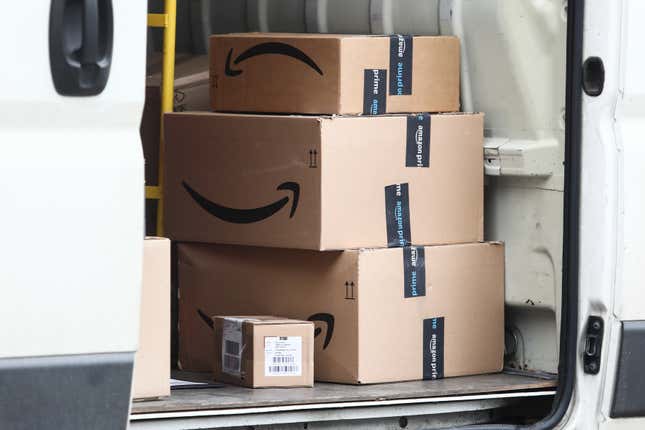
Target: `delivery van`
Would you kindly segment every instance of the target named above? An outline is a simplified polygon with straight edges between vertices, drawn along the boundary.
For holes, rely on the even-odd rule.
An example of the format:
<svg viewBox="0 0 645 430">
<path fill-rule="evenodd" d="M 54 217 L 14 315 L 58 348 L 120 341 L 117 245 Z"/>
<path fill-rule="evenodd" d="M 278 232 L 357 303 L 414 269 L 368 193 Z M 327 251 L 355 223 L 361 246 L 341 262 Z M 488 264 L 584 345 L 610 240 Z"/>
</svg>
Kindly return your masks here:
<svg viewBox="0 0 645 430">
<path fill-rule="evenodd" d="M 44 0 L 6 3 L 0 21 L 2 54 L 0 78 L 0 229 L 3 246 L 0 255 L 0 429 L 322 429 L 645 429 L 645 298 L 643 294 L 645 251 L 645 58 L 641 52 L 645 34 L 645 3 L 639 0 L 242 0 L 231 1 L 201 0 Z M 176 12 L 177 75 L 183 58 L 207 55 L 211 33 L 270 32 L 456 36 L 460 42 L 460 111 L 483 114 L 484 240 L 505 243 L 504 371 L 434 380 L 350 385 L 317 382 L 313 388 L 247 388 L 221 385 L 183 371 L 176 346 L 183 338 L 176 311 L 181 285 L 172 289 L 168 331 L 173 333 L 173 354 L 159 359 L 171 361 L 173 385 L 170 396 L 133 402 L 133 363 L 139 340 L 144 235 L 155 233 L 155 201 L 146 200 L 145 187 L 153 185 L 140 133 L 146 90 L 163 47 L 161 29 L 148 29 L 146 22 L 166 26 Z M 206 83 L 191 96 L 208 99 Z"/>
</svg>

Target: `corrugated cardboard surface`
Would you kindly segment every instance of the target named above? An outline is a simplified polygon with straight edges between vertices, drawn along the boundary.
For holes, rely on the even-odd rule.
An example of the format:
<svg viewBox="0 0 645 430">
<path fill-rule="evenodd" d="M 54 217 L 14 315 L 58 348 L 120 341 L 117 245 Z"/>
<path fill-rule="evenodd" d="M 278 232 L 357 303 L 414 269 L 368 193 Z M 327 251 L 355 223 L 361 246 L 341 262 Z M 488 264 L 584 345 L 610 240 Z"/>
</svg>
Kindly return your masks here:
<svg viewBox="0 0 645 430">
<path fill-rule="evenodd" d="M 471 242 L 483 240 L 483 166 L 482 162 L 483 114 L 447 114 L 431 116 L 430 151 L 430 167 L 406 167 L 407 115 L 368 117 L 328 117 L 249 115 L 206 113 L 180 113 L 166 115 L 166 232 L 173 240 L 196 242 L 237 244 L 323 250 L 387 246 L 385 187 L 406 182 L 409 186 L 411 238 L 413 244 L 435 244 Z M 189 193 L 184 184 L 212 203 L 230 208 L 245 209 L 260 208 L 282 202 L 282 206 L 272 215 L 252 223 L 240 223 L 221 219 L 205 210 Z M 298 183 L 298 206 L 294 209 L 294 192 L 279 188 L 283 183 Z"/>
<path fill-rule="evenodd" d="M 285 117 L 212 114 L 186 114 L 166 115 L 166 184 L 165 195 L 166 233 L 174 240 L 247 244 L 256 243 L 268 246 L 299 246 L 318 249 L 320 241 L 320 169 L 308 168 L 308 151 L 317 150 L 320 154 L 320 119 L 313 117 Z M 211 201 L 227 207 L 244 209 L 263 207 L 288 198 L 286 205 L 269 218 L 248 224 L 224 221 L 210 214 L 197 204 L 184 187 L 184 183 Z M 281 184 L 295 181 L 300 186 L 296 212 L 290 218 L 290 211 L 294 204 L 293 192 L 277 189 Z"/>
<path fill-rule="evenodd" d="M 193 371 L 211 371 L 212 365 L 213 331 L 200 315 L 226 315 L 273 314 L 305 320 L 319 312 L 328 312 L 325 307 L 333 305 L 335 324 L 345 327 L 357 327 L 358 321 L 356 302 L 347 300 L 335 290 L 328 287 L 340 280 L 357 279 L 357 253 L 298 251 L 249 247 L 217 246 L 198 244 L 179 244 L 178 249 L 179 301 L 180 305 L 179 320 L 180 368 Z M 351 330 L 343 330 L 334 334 L 335 342 L 322 351 L 321 336 L 316 337 L 315 373 L 318 378 L 345 380 L 355 379 L 358 362 L 358 332 Z M 342 360 L 323 360 L 328 355 L 342 357 Z"/>
<path fill-rule="evenodd" d="M 413 40 L 412 95 L 387 95 L 386 104 L 388 113 L 407 112 L 455 112 L 460 110 L 460 83 L 459 38 L 446 36 L 416 36 Z M 389 50 L 390 46 L 389 37 L 342 37 L 341 42 L 341 82 L 340 95 L 341 105 L 338 113 L 363 113 L 363 79 L 362 70 L 366 68 L 375 69 L 388 69 L 390 64 Z"/>
<path fill-rule="evenodd" d="M 222 323 L 225 317 L 213 317 L 214 329 L 214 352 L 212 369 L 216 380 L 255 388 L 278 387 L 313 387 L 314 368 L 313 323 L 304 321 L 268 316 L 248 315 L 250 316 L 237 316 L 233 318 L 246 319 L 242 325 L 242 336 L 243 344 L 242 348 L 241 373 L 240 378 L 222 371 Z M 265 369 L 264 338 L 276 336 L 296 336 L 302 338 L 302 347 L 301 376 L 265 376 Z"/>
<path fill-rule="evenodd" d="M 359 381 L 364 382 L 386 382 L 399 380 L 420 379 L 419 371 L 422 367 L 419 339 L 423 338 L 423 326 L 418 321 L 432 317 L 445 317 L 444 371 L 446 376 L 457 376 L 501 371 L 503 364 L 504 340 L 504 247 L 497 243 L 485 243 L 447 246 L 425 247 L 426 297 L 402 298 L 403 278 L 401 249 L 369 250 L 361 253 L 360 265 L 358 310 L 359 314 Z M 384 336 L 390 340 L 390 351 L 385 353 Z M 394 369 L 386 373 L 382 369 Z"/>
<path fill-rule="evenodd" d="M 364 70 L 369 69 L 390 69 L 390 36 L 374 36 L 314 34 L 243 33 L 211 36 L 210 43 L 211 73 L 211 100 L 213 109 L 218 111 L 332 114 L 359 114 L 363 112 Z M 459 39 L 452 37 L 415 36 L 413 40 L 412 75 L 412 95 L 386 95 L 387 113 L 404 112 L 453 112 L 459 110 Z M 300 59 L 279 53 L 275 48 L 258 55 L 247 55 L 265 44 L 284 44 L 301 52 Z"/>
<path fill-rule="evenodd" d="M 169 239 L 149 237 L 144 240 L 143 280 L 142 285 L 139 347 L 135 357 L 133 384 L 133 398 L 150 398 L 170 395 L 169 379 L 170 375 L 170 245 Z"/>
<path fill-rule="evenodd" d="M 436 317 L 445 318 L 444 373 L 446 377 L 500 371 L 503 363 L 504 281 L 504 247 L 497 242 L 425 247 L 426 296 L 404 298 L 403 248 L 324 252 L 198 244 L 178 244 L 179 306 L 180 329 L 179 338 L 181 367 L 187 370 L 207 370 L 211 369 L 212 331 L 198 314 L 276 314 L 315 321 L 318 333 L 315 339 L 315 380 L 348 383 L 371 383 L 423 379 L 423 320 Z"/>
</svg>

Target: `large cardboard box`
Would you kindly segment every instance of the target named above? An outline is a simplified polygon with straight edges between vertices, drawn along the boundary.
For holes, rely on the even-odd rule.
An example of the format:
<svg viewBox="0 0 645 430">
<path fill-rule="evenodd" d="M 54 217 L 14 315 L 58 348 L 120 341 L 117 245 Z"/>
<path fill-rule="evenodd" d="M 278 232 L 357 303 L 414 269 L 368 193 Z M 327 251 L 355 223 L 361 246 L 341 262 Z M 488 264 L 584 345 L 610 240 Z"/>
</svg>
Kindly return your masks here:
<svg viewBox="0 0 645 430">
<path fill-rule="evenodd" d="M 139 348 L 135 355 L 133 379 L 133 398 L 153 398 L 170 395 L 170 272 L 170 240 L 163 238 L 149 237 L 144 240 L 143 276 L 140 313 Z"/>
<path fill-rule="evenodd" d="M 166 233 L 171 239 L 179 241 L 236 244 L 324 250 L 416 244 L 428 245 L 479 241 L 483 239 L 483 114 L 398 115 L 371 117 L 245 115 L 209 113 L 174 113 L 165 116 L 166 146 L 165 207 Z"/>
<path fill-rule="evenodd" d="M 215 111 L 334 114 L 375 114 L 409 112 L 453 112 L 459 110 L 459 40 L 454 37 L 410 36 L 375 36 L 312 34 L 243 33 L 210 36 L 211 104 Z"/>
<path fill-rule="evenodd" d="M 255 388 L 278 387 L 313 387 L 314 367 L 314 323 L 270 316 L 215 316 L 213 320 L 214 341 L 213 372 L 216 380 Z"/>
<path fill-rule="evenodd" d="M 501 371 L 503 364 L 504 340 L 504 249 L 501 243 L 475 243 L 419 248 L 366 249 L 336 252 L 323 252 L 200 244 L 178 244 L 179 316 L 179 357 L 181 367 L 188 370 L 209 370 L 212 366 L 212 332 L 208 315 L 237 314 L 276 314 L 315 322 L 315 380 L 348 383 L 371 383 L 439 378 Z"/>
</svg>

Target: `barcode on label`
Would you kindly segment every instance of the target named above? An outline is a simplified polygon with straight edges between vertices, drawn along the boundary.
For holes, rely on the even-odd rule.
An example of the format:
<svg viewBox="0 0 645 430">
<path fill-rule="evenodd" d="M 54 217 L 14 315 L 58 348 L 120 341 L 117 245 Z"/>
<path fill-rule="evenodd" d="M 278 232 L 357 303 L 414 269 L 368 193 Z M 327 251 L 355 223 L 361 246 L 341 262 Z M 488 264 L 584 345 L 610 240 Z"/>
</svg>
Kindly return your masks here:
<svg viewBox="0 0 645 430">
<path fill-rule="evenodd" d="M 240 347 L 239 343 L 228 340 L 226 340 L 225 343 L 225 353 L 228 354 L 235 355 L 239 355 L 239 351 Z"/>
<path fill-rule="evenodd" d="M 239 357 L 231 355 L 224 355 L 224 359 L 223 366 L 224 371 L 235 372 L 235 373 L 239 372 L 240 366 L 240 362 Z"/>
<path fill-rule="evenodd" d="M 269 372 L 270 376 L 275 376 L 281 374 L 290 374 L 299 373 L 299 366 L 295 365 L 290 365 L 286 366 L 269 366 Z"/>
<path fill-rule="evenodd" d="M 231 317 L 229 318 L 224 318 L 222 325 L 222 345 L 221 354 L 222 372 L 236 376 L 240 376 L 241 372 L 241 354 L 243 349 L 242 340 L 242 325 L 244 320 L 240 318 Z"/>
<path fill-rule="evenodd" d="M 223 370 L 224 372 L 236 374 L 240 372 L 240 343 L 228 340 L 225 340 L 224 344 L 223 363 Z"/>
<path fill-rule="evenodd" d="M 274 357 L 273 358 L 273 363 L 291 363 L 295 362 L 295 357 L 293 356 L 276 356 Z"/>
</svg>

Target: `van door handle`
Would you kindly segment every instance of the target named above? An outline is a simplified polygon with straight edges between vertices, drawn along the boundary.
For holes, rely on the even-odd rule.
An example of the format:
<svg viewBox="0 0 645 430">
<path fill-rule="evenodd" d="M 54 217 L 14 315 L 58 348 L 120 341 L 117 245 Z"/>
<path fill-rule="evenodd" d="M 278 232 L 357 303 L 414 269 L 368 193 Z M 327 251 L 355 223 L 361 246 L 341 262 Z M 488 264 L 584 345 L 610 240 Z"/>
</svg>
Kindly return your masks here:
<svg viewBox="0 0 645 430">
<path fill-rule="evenodd" d="M 112 0 L 51 0 L 49 38 L 51 75 L 56 90 L 60 95 L 71 96 L 90 96 L 100 94 L 104 89 L 107 83 L 111 64 L 113 37 L 113 23 Z"/>
<path fill-rule="evenodd" d="M 94 65 L 98 63 L 99 58 L 99 54 L 98 50 L 100 33 L 99 32 L 99 19 L 98 0 L 84 0 L 83 7 L 82 43 L 81 46 L 81 60 L 82 66 L 89 65 Z"/>
</svg>

